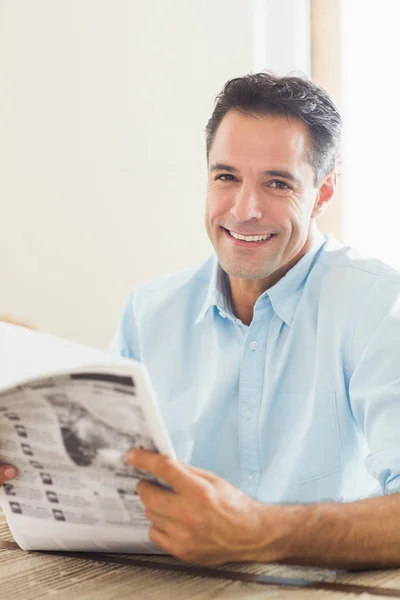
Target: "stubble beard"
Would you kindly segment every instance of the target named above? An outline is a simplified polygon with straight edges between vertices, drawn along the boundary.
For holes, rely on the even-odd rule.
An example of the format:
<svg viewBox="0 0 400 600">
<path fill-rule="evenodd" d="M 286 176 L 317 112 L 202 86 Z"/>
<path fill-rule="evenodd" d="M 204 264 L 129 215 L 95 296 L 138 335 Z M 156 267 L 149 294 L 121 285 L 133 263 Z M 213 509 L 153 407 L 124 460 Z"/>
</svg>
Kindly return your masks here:
<svg viewBox="0 0 400 600">
<path fill-rule="evenodd" d="M 249 280 L 258 280 L 267 278 L 279 268 L 276 260 L 272 257 L 266 257 L 265 260 L 258 264 L 243 258 L 236 260 L 225 258 L 220 254 L 218 257 L 221 267 L 229 276 Z"/>
</svg>

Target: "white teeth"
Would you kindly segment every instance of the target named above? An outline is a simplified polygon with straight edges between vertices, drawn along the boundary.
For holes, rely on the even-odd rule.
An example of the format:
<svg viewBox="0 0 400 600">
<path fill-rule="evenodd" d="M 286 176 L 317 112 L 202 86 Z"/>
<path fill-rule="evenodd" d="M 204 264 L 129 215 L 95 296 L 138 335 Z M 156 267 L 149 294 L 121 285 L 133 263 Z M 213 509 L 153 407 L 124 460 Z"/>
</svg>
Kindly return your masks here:
<svg viewBox="0 0 400 600">
<path fill-rule="evenodd" d="M 259 241 L 264 241 L 272 237 L 272 234 L 268 234 L 256 236 L 245 236 L 229 231 L 230 235 L 236 239 L 247 241 L 249 242 L 254 241 L 258 242 Z"/>
</svg>

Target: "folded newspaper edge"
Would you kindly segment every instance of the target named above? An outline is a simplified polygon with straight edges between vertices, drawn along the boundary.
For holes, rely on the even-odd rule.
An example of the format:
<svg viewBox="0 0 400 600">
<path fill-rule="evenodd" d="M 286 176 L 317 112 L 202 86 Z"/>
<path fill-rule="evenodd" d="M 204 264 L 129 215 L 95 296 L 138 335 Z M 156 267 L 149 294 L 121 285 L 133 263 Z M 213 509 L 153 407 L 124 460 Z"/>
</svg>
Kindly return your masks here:
<svg viewBox="0 0 400 600">
<path fill-rule="evenodd" d="M 14 464 L 18 470 L 17 478 L 4 484 L 0 491 L 0 503 L 12 534 L 20 547 L 26 550 L 95 551 L 104 552 L 161 552 L 150 541 L 148 535 L 149 523 L 144 515 L 143 506 L 136 492 L 137 482 L 143 478 L 155 481 L 153 477 L 126 464 L 125 453 L 129 448 L 143 448 L 171 456 L 175 454 L 157 404 L 151 382 L 144 365 L 97 349 L 7 324 L 0 323 L 0 462 Z"/>
</svg>

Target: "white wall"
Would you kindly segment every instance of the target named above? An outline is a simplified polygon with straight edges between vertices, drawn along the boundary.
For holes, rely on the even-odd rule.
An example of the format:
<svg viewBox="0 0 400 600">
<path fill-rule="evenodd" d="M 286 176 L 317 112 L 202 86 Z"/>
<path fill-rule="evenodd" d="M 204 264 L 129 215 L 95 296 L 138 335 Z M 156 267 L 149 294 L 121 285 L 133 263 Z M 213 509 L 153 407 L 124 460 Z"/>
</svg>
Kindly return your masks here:
<svg viewBox="0 0 400 600">
<path fill-rule="evenodd" d="M 256 72 L 268 68 L 281 75 L 286 75 L 293 71 L 298 71 L 310 77 L 311 73 L 311 11 L 310 0 L 253 0 L 254 10 L 254 54 L 253 67 Z"/>
<path fill-rule="evenodd" d="M 343 159 L 344 189 L 343 217 L 345 242 L 357 247 L 400 269 L 399 219 L 400 213 L 400 197 L 398 179 L 400 144 L 400 130 L 399 109 L 400 81 L 398 75 L 400 48 L 399 23 L 400 17 L 400 3 L 396 0 L 352 0 L 342 3 L 342 54 L 344 58 L 342 68 L 343 77 L 342 86 L 344 129 Z"/>
<path fill-rule="evenodd" d="M 202 262 L 211 250 L 202 226 L 206 176 L 203 131 L 217 93 L 228 78 L 249 72 L 253 66 L 253 4 L 248 0 L 34 0 L 0 0 L 0 310 L 33 321 L 39 328 L 104 347 L 109 343 L 126 295 L 133 285 L 156 274 Z"/>
</svg>

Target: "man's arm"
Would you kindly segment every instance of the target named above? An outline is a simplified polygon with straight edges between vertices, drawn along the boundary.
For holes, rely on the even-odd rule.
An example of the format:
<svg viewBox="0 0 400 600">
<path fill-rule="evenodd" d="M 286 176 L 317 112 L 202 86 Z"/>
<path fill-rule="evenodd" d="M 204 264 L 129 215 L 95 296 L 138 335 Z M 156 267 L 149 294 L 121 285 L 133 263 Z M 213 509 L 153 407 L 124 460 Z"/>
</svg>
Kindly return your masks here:
<svg viewBox="0 0 400 600">
<path fill-rule="evenodd" d="M 367 499 L 346 503 L 281 506 L 281 512 L 278 522 L 283 531 L 285 520 L 287 529 L 286 540 L 282 540 L 282 546 L 277 548 L 279 554 L 278 561 L 293 564 L 343 568 L 365 568 L 400 567 L 400 494 L 396 493 L 388 496 Z M 269 507 L 264 506 L 263 511 L 267 514 Z M 262 554 L 258 560 L 264 561 Z"/>
<path fill-rule="evenodd" d="M 127 455 L 127 463 L 147 470 L 165 481 L 173 488 L 174 493 L 144 481 L 139 484 L 138 491 L 152 525 L 149 535 L 151 539 L 165 550 L 181 559 L 207 565 L 223 564 L 230 561 L 259 561 L 346 568 L 368 568 L 400 566 L 400 494 L 339 504 L 289 505 L 264 505 L 254 500 L 227 482 L 211 473 L 185 465 L 173 459 L 144 451 L 136 451 Z"/>
</svg>

